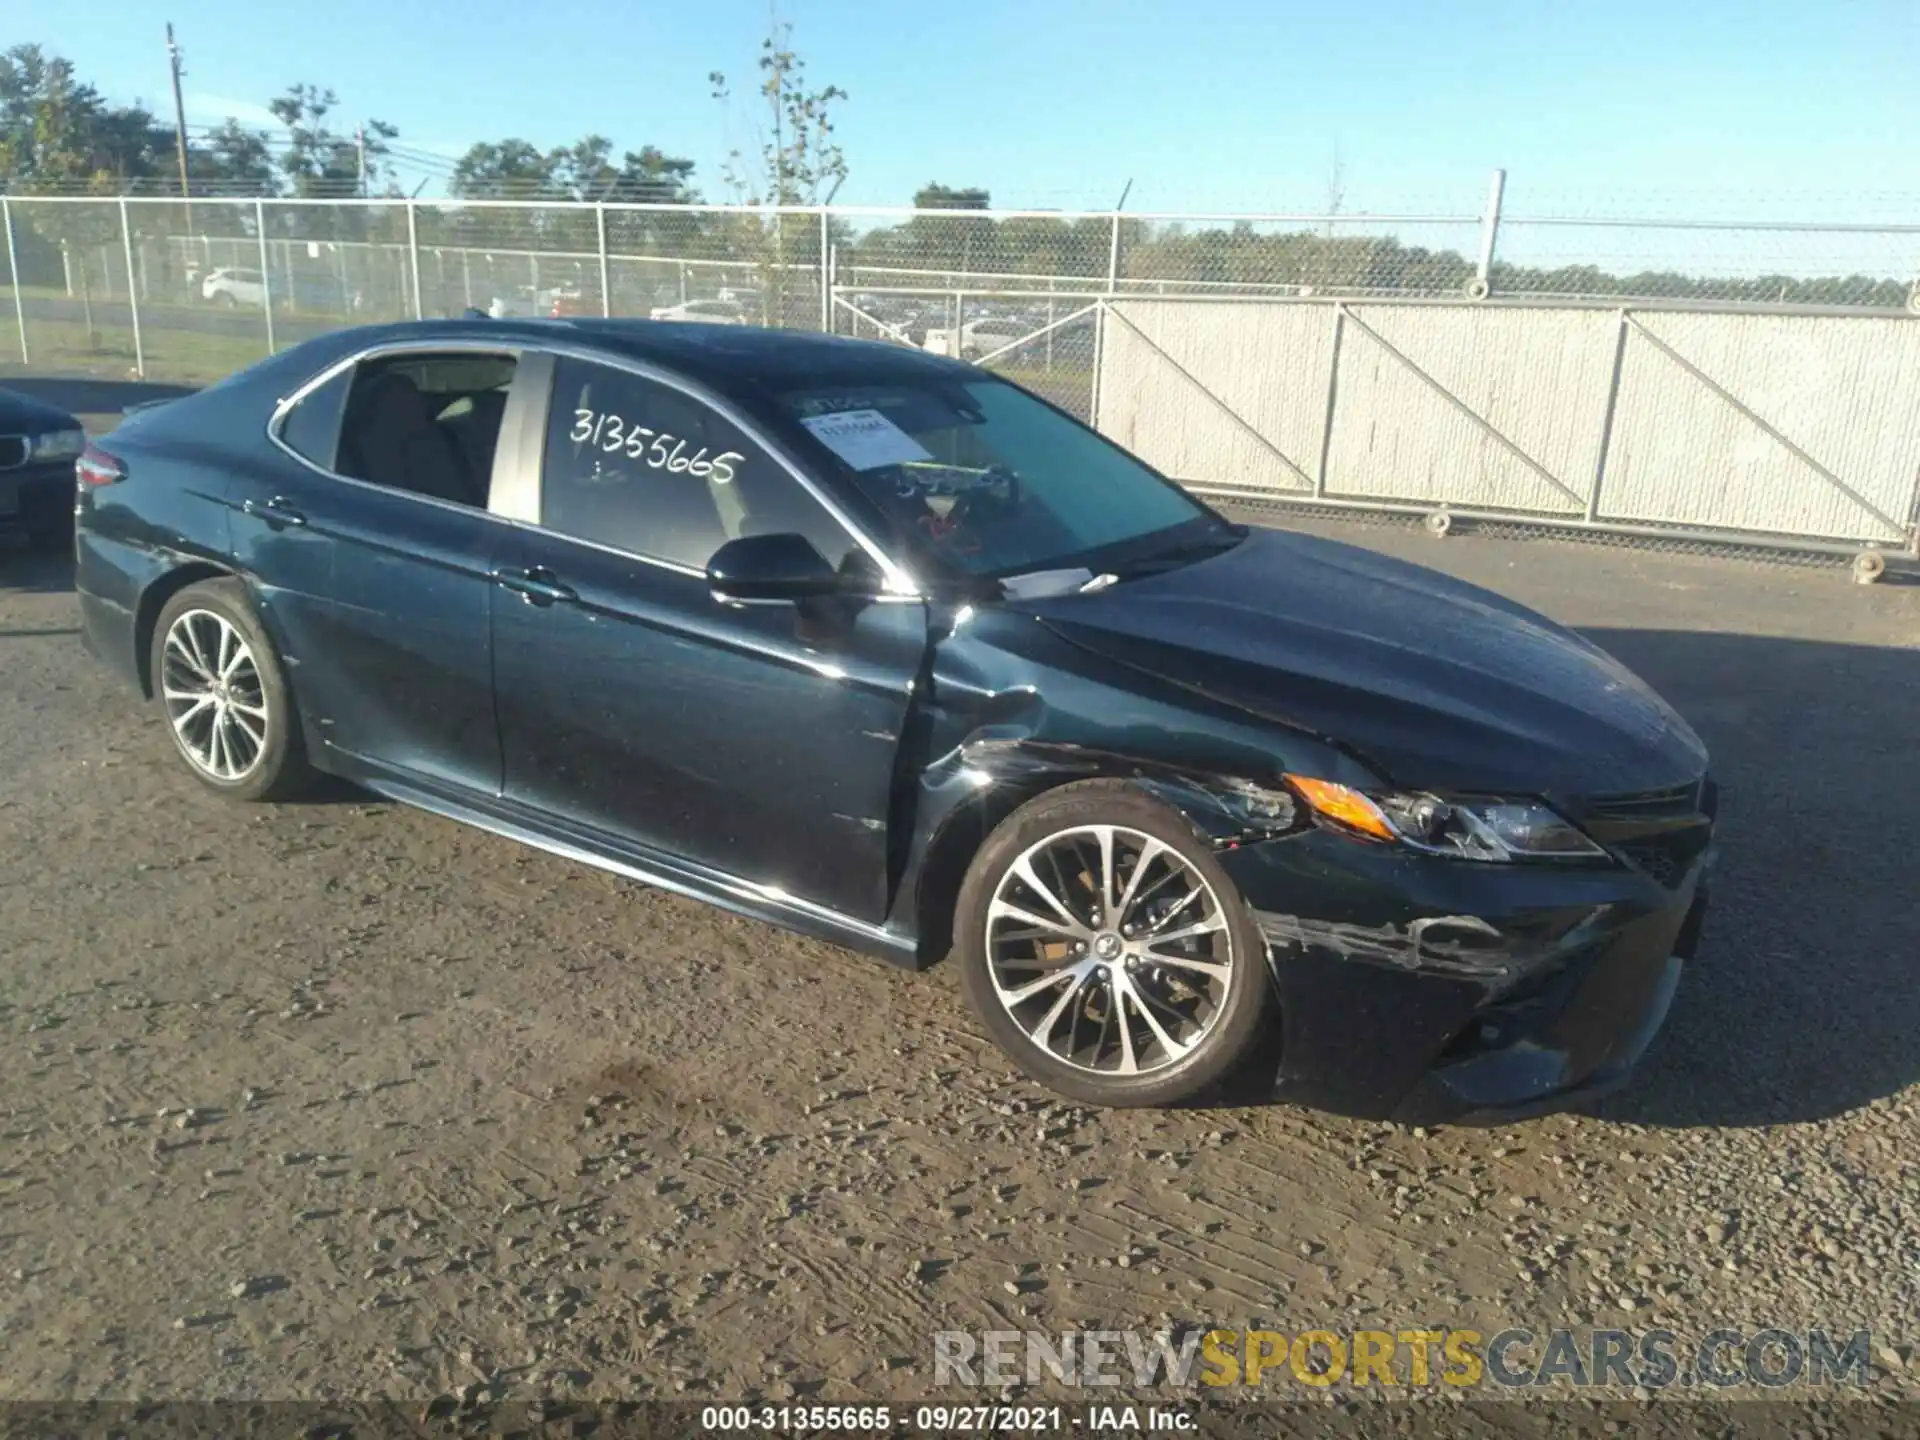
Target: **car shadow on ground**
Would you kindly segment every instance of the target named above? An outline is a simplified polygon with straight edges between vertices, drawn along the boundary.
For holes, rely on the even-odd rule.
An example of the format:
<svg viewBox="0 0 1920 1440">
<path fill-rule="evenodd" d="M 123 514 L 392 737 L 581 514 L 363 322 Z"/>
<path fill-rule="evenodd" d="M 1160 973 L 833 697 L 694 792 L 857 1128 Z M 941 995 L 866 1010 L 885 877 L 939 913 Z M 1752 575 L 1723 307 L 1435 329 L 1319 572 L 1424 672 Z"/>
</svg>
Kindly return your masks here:
<svg viewBox="0 0 1920 1440">
<path fill-rule="evenodd" d="M 173 399 L 193 393 L 193 387 L 155 382 L 72 377 L 21 377 L 0 377 L 0 387 L 24 394 L 77 415 L 117 414 L 131 406 L 151 401 Z"/>
<path fill-rule="evenodd" d="M 1909 826 L 1920 804 L 1920 748 L 1914 741 L 1920 709 L 1920 651 L 1734 634 L 1641 630 L 1589 630 L 1589 634 L 1664 694 L 1706 740 L 1723 792 L 1713 902 L 1700 955 L 1682 982 L 1667 1028 L 1629 1089 L 1592 1107 L 1595 1116 L 1659 1127 L 1758 1126 L 1818 1120 L 1845 1113 L 1920 1082 L 1920 984 L 1916 983 L 1920 905 Z"/>
<path fill-rule="evenodd" d="M 22 534 L 0 532 L 0 592 L 39 594 L 68 593 L 74 591 L 74 557 L 69 549 L 34 545 Z"/>
</svg>

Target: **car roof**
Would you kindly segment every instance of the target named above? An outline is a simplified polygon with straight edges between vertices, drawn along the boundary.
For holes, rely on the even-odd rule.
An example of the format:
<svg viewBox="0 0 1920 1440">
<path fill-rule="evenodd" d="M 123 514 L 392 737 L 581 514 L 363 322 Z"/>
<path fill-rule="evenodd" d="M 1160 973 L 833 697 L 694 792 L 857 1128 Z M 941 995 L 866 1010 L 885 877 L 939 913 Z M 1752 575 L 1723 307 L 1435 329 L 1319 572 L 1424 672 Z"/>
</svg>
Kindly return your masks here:
<svg viewBox="0 0 1920 1440">
<path fill-rule="evenodd" d="M 363 348 L 409 340 L 470 340 L 496 337 L 507 344 L 571 343 L 658 365 L 725 393 L 786 390 L 816 384 L 905 382 L 914 379 L 984 378 L 976 367 L 901 345 L 793 330 L 628 318 L 476 319 L 413 322 L 350 329 L 329 335 L 330 360 Z"/>
</svg>

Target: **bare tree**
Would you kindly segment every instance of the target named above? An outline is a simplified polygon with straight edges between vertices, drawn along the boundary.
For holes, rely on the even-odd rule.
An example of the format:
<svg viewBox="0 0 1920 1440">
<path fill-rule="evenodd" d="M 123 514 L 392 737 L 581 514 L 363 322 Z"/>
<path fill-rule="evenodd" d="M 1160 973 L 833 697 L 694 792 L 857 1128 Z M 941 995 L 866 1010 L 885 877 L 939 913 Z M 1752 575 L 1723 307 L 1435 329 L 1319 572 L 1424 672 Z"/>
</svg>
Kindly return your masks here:
<svg viewBox="0 0 1920 1440">
<path fill-rule="evenodd" d="M 757 64 L 761 78 L 756 90 L 762 106 L 749 118 L 754 154 L 731 151 L 722 169 L 723 181 L 749 204 L 813 205 L 843 181 L 848 173 L 845 158 L 833 136 L 832 105 L 849 98 L 845 89 L 830 85 L 812 92 L 806 88 L 805 63 L 792 46 L 792 25 L 772 12 Z M 725 73 L 715 70 L 708 75 L 714 98 L 726 105 L 733 99 Z"/>
<path fill-rule="evenodd" d="M 792 25 L 771 8 L 767 33 L 758 60 L 757 103 L 748 114 L 752 151 L 732 149 L 722 167 L 722 182 L 740 199 L 754 205 L 791 206 L 817 205 L 830 200 L 848 174 L 845 157 L 834 137 L 833 106 L 849 98 L 845 90 L 832 84 L 814 91 L 807 88 L 804 61 L 792 46 Z M 789 262 L 819 265 L 817 227 L 807 226 L 800 237 L 790 243 L 782 214 L 772 217 L 770 263 L 766 265 L 767 308 L 778 324 L 787 321 L 785 291 Z M 751 250 L 765 252 L 767 235 L 757 221 L 744 221 L 741 241 Z M 708 75 L 714 99 L 727 106 L 733 99 L 725 73 L 716 70 Z"/>
<path fill-rule="evenodd" d="M 1339 253 L 1342 247 L 1337 235 L 1336 220 L 1344 203 L 1347 181 L 1347 172 L 1343 149 L 1336 139 L 1330 153 L 1325 179 L 1323 222 L 1320 243 L 1313 248 L 1313 263 L 1308 273 L 1315 289 L 1323 288 L 1339 279 Z"/>
</svg>

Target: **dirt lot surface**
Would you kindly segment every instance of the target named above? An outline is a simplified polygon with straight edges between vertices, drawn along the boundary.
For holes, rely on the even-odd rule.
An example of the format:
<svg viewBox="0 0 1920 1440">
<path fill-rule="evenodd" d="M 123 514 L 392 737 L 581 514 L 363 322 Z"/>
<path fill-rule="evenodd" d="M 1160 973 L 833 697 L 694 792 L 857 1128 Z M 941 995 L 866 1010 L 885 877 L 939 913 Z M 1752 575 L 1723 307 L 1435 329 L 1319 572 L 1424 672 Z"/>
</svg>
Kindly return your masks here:
<svg viewBox="0 0 1920 1440">
<path fill-rule="evenodd" d="M 1725 786 L 1722 866 L 1705 948 L 1638 1083 L 1596 1111 L 1499 1130 L 1407 1131 L 1252 1103 L 1168 1113 L 1100 1113 L 1056 1101 L 1012 1073 L 964 1010 L 950 966 L 911 975 L 349 791 L 289 807 L 235 807 L 199 790 L 172 754 L 158 717 L 81 654 L 70 569 L 60 558 L 0 555 L 0 1399 L 217 1397 L 504 1396 L 916 1399 L 932 1385 L 932 1332 L 946 1328 L 1546 1326 L 1872 1328 L 1877 1386 L 1920 1389 L 1920 901 L 1911 828 L 1920 809 L 1920 585 L 1850 586 L 1844 573 L 1575 545 L 1315 525 L 1493 586 L 1586 629 L 1649 677 L 1703 732 Z"/>
</svg>

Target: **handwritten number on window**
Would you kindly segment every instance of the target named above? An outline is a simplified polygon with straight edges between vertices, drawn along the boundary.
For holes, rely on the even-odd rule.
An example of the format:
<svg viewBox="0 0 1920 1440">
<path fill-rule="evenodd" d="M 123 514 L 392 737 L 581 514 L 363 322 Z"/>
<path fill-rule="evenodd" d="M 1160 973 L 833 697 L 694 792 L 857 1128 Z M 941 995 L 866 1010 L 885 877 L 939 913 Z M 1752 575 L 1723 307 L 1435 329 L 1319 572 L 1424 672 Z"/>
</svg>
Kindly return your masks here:
<svg viewBox="0 0 1920 1440">
<path fill-rule="evenodd" d="M 706 447 L 700 447 L 690 456 L 686 455 L 687 439 L 629 422 L 618 414 L 576 408 L 569 438 L 574 445 L 591 444 L 608 455 L 623 452 L 629 459 L 676 474 L 683 473 L 725 485 L 735 478 L 736 466 L 746 458 L 740 452 L 728 452 L 709 458 Z"/>
</svg>

